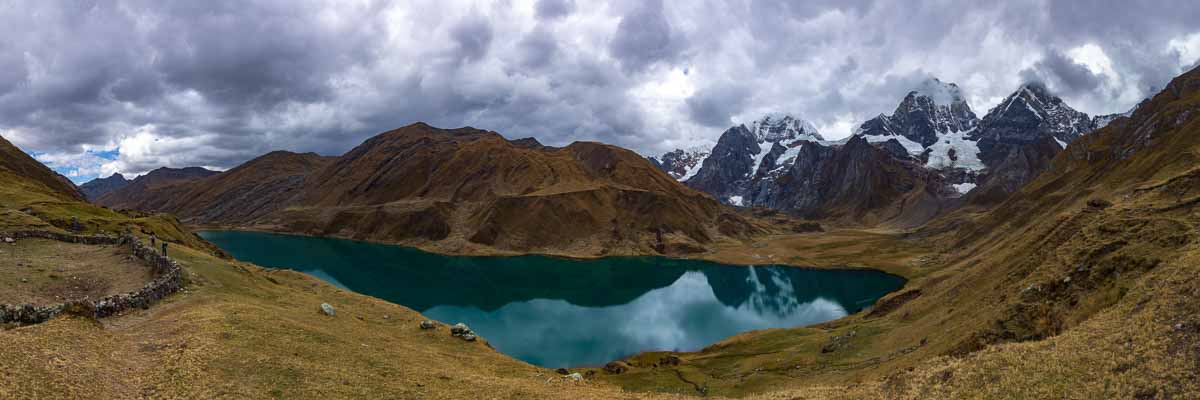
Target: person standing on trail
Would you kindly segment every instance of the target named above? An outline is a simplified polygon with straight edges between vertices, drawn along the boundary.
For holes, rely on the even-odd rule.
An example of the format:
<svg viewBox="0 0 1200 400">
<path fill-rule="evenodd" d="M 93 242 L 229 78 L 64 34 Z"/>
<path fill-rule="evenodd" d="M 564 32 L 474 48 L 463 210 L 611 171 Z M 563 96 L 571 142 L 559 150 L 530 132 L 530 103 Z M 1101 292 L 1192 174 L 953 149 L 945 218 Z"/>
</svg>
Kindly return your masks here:
<svg viewBox="0 0 1200 400">
<path fill-rule="evenodd" d="M 167 254 L 168 242 L 164 241 L 163 240 L 161 247 L 162 251 L 161 252 L 163 256 L 166 256 Z"/>
</svg>

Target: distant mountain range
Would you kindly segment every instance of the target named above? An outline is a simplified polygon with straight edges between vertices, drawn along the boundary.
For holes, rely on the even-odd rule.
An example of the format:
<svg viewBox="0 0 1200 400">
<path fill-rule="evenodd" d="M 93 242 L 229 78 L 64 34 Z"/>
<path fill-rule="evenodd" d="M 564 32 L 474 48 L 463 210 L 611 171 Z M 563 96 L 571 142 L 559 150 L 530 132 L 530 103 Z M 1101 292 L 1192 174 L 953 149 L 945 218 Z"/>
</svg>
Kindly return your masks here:
<svg viewBox="0 0 1200 400">
<path fill-rule="evenodd" d="M 157 170 L 129 182 L 119 175 L 83 185 L 84 194 L 103 206 L 175 213 L 190 223 L 266 227 L 270 229 L 388 241 L 422 241 L 460 248 L 478 246 L 523 251 L 536 247 L 583 246 L 598 252 L 619 251 L 633 253 L 634 235 L 617 215 L 623 202 L 646 189 L 673 199 L 671 222 L 658 221 L 649 231 L 687 232 L 676 245 L 700 249 L 718 236 L 739 236 L 741 232 L 712 233 L 718 215 L 737 226 L 733 215 L 692 201 L 694 196 L 654 180 L 614 147 L 580 142 L 562 149 L 545 146 L 533 139 L 508 141 L 496 134 L 475 130 L 440 130 L 420 123 L 377 136 L 339 158 L 281 152 L 268 154 L 222 174 L 198 168 Z M 711 195 L 717 202 L 740 207 L 765 207 L 805 218 L 841 223 L 914 227 L 963 206 L 987 207 L 1001 201 L 1049 167 L 1050 161 L 1069 143 L 1122 115 L 1091 116 L 1075 110 L 1039 84 L 1024 84 L 981 118 L 973 112 L 956 84 L 929 79 L 905 95 L 892 113 L 865 120 L 849 138 L 827 141 L 813 124 L 795 115 L 775 114 L 727 129 L 712 148 L 681 149 L 648 159 L 646 164 L 689 187 Z M 548 213 L 571 214 L 567 198 L 588 193 L 595 197 L 585 202 L 606 209 L 579 212 L 581 232 L 535 238 L 535 229 L 515 235 L 492 233 L 527 221 L 501 212 L 531 199 L 533 193 L 554 193 L 537 199 L 550 202 L 527 205 Z M 611 177 L 613 165 L 590 165 L 583 152 L 596 153 L 603 149 L 630 174 Z M 600 240 L 592 230 L 614 231 L 612 239 Z M 680 226 L 685 215 L 698 218 L 690 228 Z M 493 153 L 462 153 L 488 147 Z M 330 209 L 344 209 L 341 215 L 328 214 Z M 460 206 L 463 201 L 487 203 Z M 665 244 L 656 232 L 654 243 Z"/>
<path fill-rule="evenodd" d="M 907 94 L 891 115 L 880 115 L 862 123 L 850 137 L 839 141 L 826 141 L 811 123 L 792 115 L 774 115 L 726 130 L 712 149 L 678 150 L 653 158 L 659 166 L 687 185 L 711 194 L 723 203 L 745 207 L 768 207 L 815 219 L 834 219 L 866 224 L 887 223 L 915 227 L 942 212 L 968 204 L 986 205 L 1000 201 L 1047 168 L 1050 160 L 1070 142 L 1121 115 L 1093 116 L 1074 110 L 1040 84 L 1025 84 L 981 118 L 976 117 L 956 84 L 929 79 Z"/>
<path fill-rule="evenodd" d="M 97 200 L 105 206 L 173 213 L 187 223 L 239 227 L 410 244 L 458 252 L 533 252 L 581 255 L 624 254 L 677 254 L 700 251 L 722 240 L 744 238 L 769 231 L 705 195 L 681 185 L 645 159 L 626 149 L 584 141 L 561 148 L 548 147 L 532 139 L 508 141 L 497 133 L 468 128 L 446 130 L 419 123 L 375 136 L 338 158 L 275 151 L 220 174 L 205 170 L 156 170 Z"/>
<path fill-rule="evenodd" d="M 94 203 L 113 208 L 146 209 L 154 209 L 166 199 L 156 195 L 161 188 L 214 175 L 219 172 L 199 167 L 173 168 L 162 167 L 131 180 L 127 180 L 121 175 L 112 176 L 101 182 L 93 181 L 83 184 L 87 189 L 99 194 L 93 198 L 90 194 L 88 198 Z"/>
<path fill-rule="evenodd" d="M 98 178 L 79 186 L 80 189 L 89 201 L 94 201 L 107 194 L 122 188 L 132 182 L 119 173 L 116 173 L 107 178 Z"/>
</svg>

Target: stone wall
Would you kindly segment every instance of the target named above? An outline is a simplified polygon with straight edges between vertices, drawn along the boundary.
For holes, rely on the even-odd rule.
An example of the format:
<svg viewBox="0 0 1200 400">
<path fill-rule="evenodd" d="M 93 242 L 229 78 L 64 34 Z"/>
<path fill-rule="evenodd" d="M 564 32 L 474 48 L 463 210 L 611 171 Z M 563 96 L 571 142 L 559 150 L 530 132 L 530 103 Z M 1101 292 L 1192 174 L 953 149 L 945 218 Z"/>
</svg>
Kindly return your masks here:
<svg viewBox="0 0 1200 400">
<path fill-rule="evenodd" d="M 28 304 L 22 305 L 0 304 L 0 323 L 11 323 L 32 324 L 46 321 L 65 311 L 100 318 L 110 316 L 132 308 L 147 308 L 155 302 L 179 290 L 183 285 L 184 277 L 182 269 L 177 262 L 147 246 L 138 238 L 132 235 L 112 236 L 81 236 L 42 231 L 19 231 L 0 234 L 0 237 L 17 239 L 36 238 L 91 245 L 129 245 L 134 256 L 146 263 L 152 268 L 154 279 L 136 291 L 112 295 L 96 300 L 81 300 L 60 304 L 39 307 Z"/>
</svg>

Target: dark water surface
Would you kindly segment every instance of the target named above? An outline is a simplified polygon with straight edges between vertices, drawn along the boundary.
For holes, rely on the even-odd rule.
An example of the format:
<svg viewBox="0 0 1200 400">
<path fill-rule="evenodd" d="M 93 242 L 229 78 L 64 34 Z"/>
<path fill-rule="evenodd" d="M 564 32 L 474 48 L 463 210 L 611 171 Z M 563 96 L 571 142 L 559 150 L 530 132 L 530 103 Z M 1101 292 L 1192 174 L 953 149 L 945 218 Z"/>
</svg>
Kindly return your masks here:
<svg viewBox="0 0 1200 400">
<path fill-rule="evenodd" d="M 834 271 L 775 266 L 730 266 L 710 262 L 649 257 L 616 257 L 593 260 L 576 260 L 541 256 L 495 257 L 444 256 L 410 248 L 346 240 L 234 231 L 206 231 L 199 234 L 240 260 L 264 266 L 302 271 L 345 289 L 401 304 L 447 324 L 464 322 L 504 353 L 533 364 L 551 368 L 601 364 L 647 350 L 693 351 L 738 333 L 763 328 L 804 326 L 841 317 L 872 305 L 877 298 L 904 285 L 902 278 L 876 271 Z"/>
</svg>

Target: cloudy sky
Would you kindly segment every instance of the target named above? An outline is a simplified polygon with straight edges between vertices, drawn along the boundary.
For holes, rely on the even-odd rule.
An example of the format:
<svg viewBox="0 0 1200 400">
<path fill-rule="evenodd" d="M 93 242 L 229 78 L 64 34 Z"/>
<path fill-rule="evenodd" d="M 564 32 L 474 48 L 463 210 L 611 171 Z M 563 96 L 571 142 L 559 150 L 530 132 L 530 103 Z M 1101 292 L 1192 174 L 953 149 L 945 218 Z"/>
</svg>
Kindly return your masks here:
<svg viewBox="0 0 1200 400">
<path fill-rule="evenodd" d="M 960 84 L 979 115 L 1027 80 L 1043 81 L 1077 109 L 1093 114 L 1125 111 L 1200 59 L 1200 1 L 822 1 L 496 0 L 314 1 L 0 0 L 0 134 L 77 182 L 116 172 L 138 174 L 160 166 L 229 168 L 265 152 L 280 149 L 338 155 L 375 134 L 420 120 L 442 127 L 470 126 L 497 131 L 511 138 L 534 136 L 552 146 L 588 139 L 624 146 L 649 155 L 679 147 L 712 144 L 724 129 L 771 112 L 787 112 L 813 121 L 828 138 L 845 137 L 863 120 L 892 110 L 908 90 L 929 76 Z"/>
</svg>

